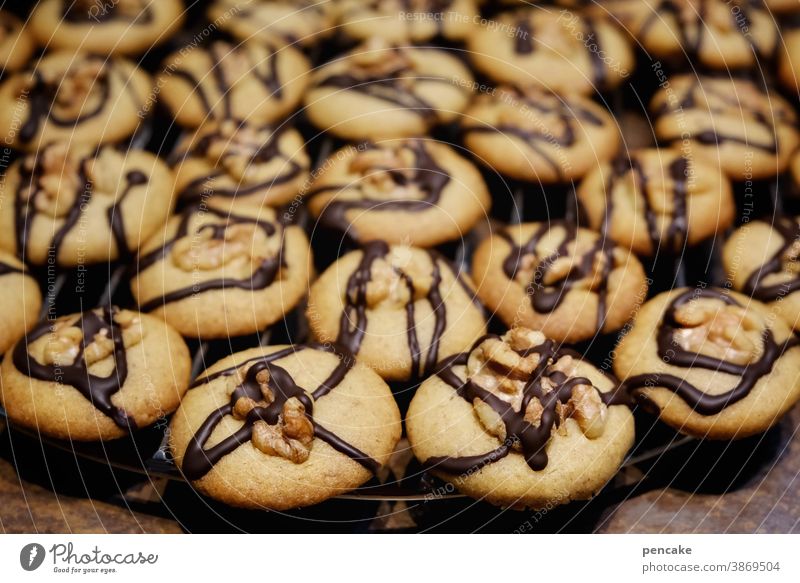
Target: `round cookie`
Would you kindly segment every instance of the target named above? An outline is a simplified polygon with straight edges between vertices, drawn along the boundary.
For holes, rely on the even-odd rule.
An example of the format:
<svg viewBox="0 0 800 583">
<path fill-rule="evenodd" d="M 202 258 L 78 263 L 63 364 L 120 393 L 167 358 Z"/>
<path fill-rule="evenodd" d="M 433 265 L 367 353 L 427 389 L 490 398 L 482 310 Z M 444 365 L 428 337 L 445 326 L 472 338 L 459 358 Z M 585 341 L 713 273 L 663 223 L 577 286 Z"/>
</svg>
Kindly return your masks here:
<svg viewBox="0 0 800 583">
<path fill-rule="evenodd" d="M 539 8 L 525 8 L 502 14 L 488 24 L 480 27 L 468 37 L 467 44 L 472 62 L 479 71 L 495 81 L 520 86 L 537 85 L 553 92 L 566 94 L 575 93 L 585 94 L 613 89 L 629 76 L 634 64 L 634 57 L 625 35 L 609 22 L 565 10 L 543 7 Z"/>
<path fill-rule="evenodd" d="M 461 124 L 466 145 L 484 165 L 493 170 L 516 179 L 549 183 L 561 183 L 579 179 L 615 154 L 619 148 L 620 132 L 615 120 L 607 110 L 588 98 L 575 94 L 560 96 L 532 85 L 520 90 L 510 86 L 503 86 L 483 94 L 479 94 L 464 114 Z"/>
<path fill-rule="evenodd" d="M 778 31 L 771 13 L 751 0 L 613 0 L 609 0 L 591 10 L 595 13 L 603 12 L 619 22 L 623 27 L 654 61 L 658 59 L 679 60 L 688 59 L 691 64 L 724 71 L 751 67 L 757 65 L 759 58 L 766 60 L 774 56 L 778 38 Z"/>
<path fill-rule="evenodd" d="M 95 145 L 124 140 L 135 132 L 145 112 L 144 105 L 152 84 L 150 76 L 128 60 L 66 51 L 57 51 L 48 54 L 37 61 L 34 67 L 12 75 L 0 83 L 0 132 L 7 144 L 19 149 L 33 151 L 51 142 L 61 140 Z"/>
<path fill-rule="evenodd" d="M 786 170 L 791 155 L 800 143 L 797 128 L 797 116 L 791 105 L 779 95 L 765 92 L 750 80 L 733 78 L 698 76 L 693 74 L 670 77 L 670 86 L 656 93 L 650 104 L 656 136 L 661 142 L 680 144 L 695 156 L 702 157 L 719 166 L 734 180 L 748 180 L 773 176 Z"/>
<path fill-rule="evenodd" d="M 145 242 L 136 261 L 136 273 L 131 281 L 133 294 L 143 312 L 150 312 L 164 318 L 184 336 L 204 339 L 225 338 L 258 332 L 278 321 L 303 298 L 313 271 L 313 261 L 307 238 L 300 227 L 283 224 L 274 209 L 232 204 L 227 200 L 211 200 L 206 204 L 190 205 L 179 215 L 172 217 L 164 230 Z"/>
<path fill-rule="evenodd" d="M 759 301 L 764 302 L 796 330 L 800 330 L 800 239 L 800 225 L 797 218 L 778 216 L 771 220 L 756 220 L 748 222 L 734 232 L 724 246 L 722 258 L 728 277 L 734 288 Z"/>
<path fill-rule="evenodd" d="M 451 41 L 462 41 L 475 29 L 475 24 L 479 17 L 478 9 L 474 0 L 424 0 L 411 3 L 400 0 L 342 0 L 337 4 L 338 18 L 338 28 L 346 38 L 362 41 L 377 37 L 392 43 L 420 43 L 428 41 L 438 36 Z"/>
<path fill-rule="evenodd" d="M 0 397 L 11 421 L 56 438 L 83 441 L 108 440 L 125 436 L 135 429 L 146 427 L 175 410 L 189 384 L 191 363 L 188 348 L 179 334 L 158 318 L 114 307 L 106 307 L 42 322 L 8 353 L 2 363 L 2 387 Z"/>
<path fill-rule="evenodd" d="M 766 431 L 800 398 L 800 346 L 790 327 L 760 302 L 738 293 L 715 288 L 683 288 L 661 293 L 643 306 L 628 334 L 624 336 L 615 351 L 614 371 L 623 382 L 619 391 L 657 407 L 661 420 L 682 433 L 708 439 L 735 439 Z"/>
<path fill-rule="evenodd" d="M 782 32 L 782 45 L 779 49 L 779 57 L 778 76 L 783 86 L 795 96 L 800 95 L 800 27 L 794 26 L 785 28 Z"/>
<path fill-rule="evenodd" d="M 634 440 L 634 420 L 629 408 L 616 403 L 612 393 L 617 384 L 590 364 L 559 347 L 540 332 L 518 327 L 501 337 L 489 336 L 480 340 L 468 351 L 445 361 L 437 373 L 422 384 L 412 400 L 405 420 L 408 437 L 415 455 L 429 471 L 450 482 L 463 493 L 499 506 L 517 508 L 548 508 L 575 500 L 588 499 L 601 490 L 617 472 Z"/>
<path fill-rule="evenodd" d="M 233 120 L 212 121 L 202 125 L 195 133 L 180 140 L 171 158 L 175 173 L 176 189 L 180 200 L 195 202 L 211 196 L 233 198 L 240 204 L 265 205 L 280 205 L 289 202 L 307 181 L 310 164 L 303 137 L 297 130 L 286 124 L 275 126 L 270 124 Z"/>
<path fill-rule="evenodd" d="M 306 114 L 314 125 L 344 139 L 353 140 L 374 140 L 414 136 L 424 134 L 435 125 L 452 121 L 468 104 L 473 83 L 472 75 L 459 59 L 441 49 L 389 45 L 379 39 L 373 39 L 342 57 L 320 67 L 312 75 L 311 87 L 305 96 Z"/>
<path fill-rule="evenodd" d="M 771 12 L 779 14 L 788 14 L 800 11 L 800 4 L 794 0 L 765 0 L 765 3 Z"/>
<path fill-rule="evenodd" d="M 481 243 L 473 256 L 472 277 L 478 288 L 478 295 L 485 305 L 509 327 L 523 326 L 542 331 L 548 337 L 560 342 L 572 343 L 590 339 L 598 333 L 607 333 L 621 329 L 647 295 L 647 284 L 644 270 L 636 257 L 610 241 L 605 241 L 596 232 L 576 227 L 575 223 L 564 221 L 552 221 L 545 223 L 528 223 L 511 226 L 496 232 Z"/>
<path fill-rule="evenodd" d="M 231 118 L 259 123 L 282 122 L 299 104 L 308 83 L 309 63 L 301 51 L 294 47 L 252 42 L 236 45 L 216 40 L 207 47 L 187 47 L 167 57 L 163 71 L 157 79 L 160 98 L 180 125 L 195 128 L 210 119 L 218 120 Z"/>
<path fill-rule="evenodd" d="M 482 309 L 475 301 L 472 285 L 465 275 L 458 273 L 453 265 L 436 252 L 405 246 L 390 246 L 380 241 L 373 241 L 363 248 L 346 254 L 328 268 L 312 286 L 308 300 L 307 317 L 313 338 L 321 342 L 335 342 L 345 348 L 387 380 L 405 380 L 423 378 L 432 371 L 441 359 L 463 350 L 487 330 Z"/>
<path fill-rule="evenodd" d="M 478 221 L 487 216 L 491 201 L 488 190 L 478 170 L 446 144 L 419 138 L 409 138 L 364 144 L 357 148 L 349 146 L 333 154 L 310 185 L 307 196 L 309 210 L 323 225 L 339 230 L 359 243 L 380 240 L 390 243 L 430 247 L 463 237 Z"/>
<path fill-rule="evenodd" d="M 34 326 L 38 319 L 42 301 L 40 289 L 35 279 L 29 275 L 24 264 L 12 255 L 4 251 L 0 251 L 0 320 L 2 324 L 0 328 L 0 354 L 3 354 L 29 330 Z"/>
<path fill-rule="evenodd" d="M 97 148 L 84 144 L 76 144 L 70 148 L 66 142 L 55 142 L 43 147 L 35 154 L 29 154 L 13 163 L 0 187 L 0 248 L 13 252 L 32 265 L 54 264 L 69 267 L 106 262 L 135 254 L 141 243 L 164 225 L 174 205 L 172 174 L 164 163 L 151 153 L 137 150 L 122 151 L 110 145 Z"/>
<path fill-rule="evenodd" d="M 376 374 L 330 346 L 313 345 L 255 347 L 228 357 L 209 368 L 194 385 L 173 417 L 169 437 L 177 465 L 199 491 L 236 507 L 282 510 L 314 504 L 351 490 L 368 481 L 389 458 L 401 435 L 401 418 L 389 387 Z"/>
<path fill-rule="evenodd" d="M 298 45 L 306 47 L 327 37 L 334 31 L 335 17 L 335 4 L 331 2 L 321 2 L 317 0 L 274 0 L 266 2 L 258 1 L 243 2 L 239 0 L 215 0 L 208 9 L 208 17 L 212 22 L 219 23 L 219 27 L 241 41 L 253 40 L 284 45 Z"/>
<path fill-rule="evenodd" d="M 599 231 L 623 247 L 641 256 L 653 256 L 659 253 L 672 254 L 681 252 L 685 246 L 693 246 L 722 232 L 732 223 L 736 211 L 730 182 L 718 167 L 674 149 L 645 148 L 631 151 L 629 159 L 617 159 L 590 173 L 581 183 L 577 191 L 578 202 L 583 216 L 591 228 Z"/>
<path fill-rule="evenodd" d="M 43 0 L 38 2 L 30 17 L 30 29 L 39 44 L 50 50 L 56 49 L 81 50 L 96 54 L 121 54 L 134 55 L 142 53 L 172 37 L 184 21 L 184 8 L 181 0 Z"/>
<path fill-rule="evenodd" d="M 35 48 L 33 39 L 29 30 L 25 28 L 21 20 L 13 14 L 4 10 L 0 10 L 0 72 L 6 73 L 20 69 L 28 63 L 32 56 Z"/>
</svg>

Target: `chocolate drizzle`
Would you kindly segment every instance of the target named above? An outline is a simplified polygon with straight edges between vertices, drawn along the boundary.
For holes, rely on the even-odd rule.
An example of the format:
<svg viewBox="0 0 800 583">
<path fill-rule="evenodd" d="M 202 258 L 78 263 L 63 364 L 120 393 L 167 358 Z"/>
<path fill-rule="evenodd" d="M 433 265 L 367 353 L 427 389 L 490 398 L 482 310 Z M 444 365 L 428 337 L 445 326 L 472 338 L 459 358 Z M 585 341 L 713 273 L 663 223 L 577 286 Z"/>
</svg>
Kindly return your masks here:
<svg viewBox="0 0 800 583">
<path fill-rule="evenodd" d="M 686 369 L 699 368 L 720 372 L 741 377 L 736 385 L 727 392 L 717 395 L 710 395 L 683 379 L 671 374 L 654 373 L 635 375 L 624 380 L 618 390 L 621 398 L 628 398 L 630 402 L 647 399 L 640 390 L 650 388 L 664 388 L 674 393 L 696 412 L 702 415 L 713 415 L 719 413 L 729 406 L 748 396 L 758 381 L 771 372 L 776 361 L 790 348 L 800 345 L 800 341 L 794 334 L 781 344 L 777 343 L 771 329 L 765 329 L 762 334 L 762 353 L 759 360 L 744 365 L 685 350 L 674 339 L 674 332 L 682 327 L 675 319 L 675 310 L 696 299 L 703 298 L 720 300 L 728 305 L 741 306 L 735 299 L 721 290 L 711 289 L 689 290 L 678 295 L 668 305 L 657 332 L 657 349 L 659 357 L 670 365 Z"/>
<path fill-rule="evenodd" d="M 273 283 L 277 277 L 280 269 L 285 266 L 283 255 L 283 227 L 278 224 L 267 221 L 199 205 L 187 207 L 183 212 L 175 235 L 153 251 L 140 256 L 137 262 L 137 271 L 140 273 L 151 267 L 166 257 L 178 241 L 190 235 L 189 226 L 191 221 L 201 210 L 205 214 L 210 214 L 224 220 L 220 223 L 206 223 L 194 232 L 198 234 L 204 231 L 210 231 L 212 239 L 224 240 L 226 229 L 231 226 L 241 224 L 252 224 L 261 229 L 267 237 L 274 236 L 281 228 L 281 244 L 276 256 L 265 258 L 249 277 L 245 279 L 226 277 L 197 282 L 190 286 L 177 289 L 158 297 L 142 302 L 140 308 L 142 312 L 150 311 L 169 303 L 175 302 L 207 291 L 230 288 L 249 290 L 257 290 L 264 289 Z"/>
<path fill-rule="evenodd" d="M 784 256 L 800 239 L 800 226 L 797 221 L 785 216 L 779 216 L 770 227 L 779 234 L 783 242 L 770 259 L 751 273 L 744 285 L 744 290 L 748 295 L 764 302 L 774 301 L 796 291 L 800 290 L 800 277 L 794 275 L 791 279 L 770 285 L 764 284 L 764 279 L 769 275 L 783 272 Z"/>
<path fill-rule="evenodd" d="M 484 454 L 458 457 L 442 456 L 431 457 L 423 463 L 428 468 L 452 474 L 468 474 L 507 456 L 517 444 L 530 469 L 537 471 L 544 469 L 548 462 L 546 446 L 558 421 L 556 407 L 559 402 L 563 404 L 569 401 L 574 387 L 580 385 L 594 386 L 589 379 L 584 377 L 568 377 L 562 372 L 554 369 L 553 365 L 568 353 L 560 348 L 550 339 L 539 345 L 516 353 L 523 357 L 536 353 L 540 360 L 524 386 L 520 411 L 515 411 L 512 405 L 468 378 L 464 381 L 453 367 L 466 365 L 470 353 L 464 353 L 450 357 L 441 362 L 436 373 L 440 379 L 453 388 L 458 396 L 471 403 L 478 398 L 497 412 L 505 427 L 506 437 L 504 443 L 497 448 Z M 526 408 L 533 398 L 539 399 L 543 409 L 539 425 L 535 426 L 524 419 Z M 598 390 L 601 399 L 608 406 L 625 404 L 615 397 L 614 393 L 604 393 Z M 470 352 L 488 338 L 499 338 L 490 334 L 478 340 Z M 548 392 L 544 389 L 542 382 L 545 378 L 553 388 Z"/>
<path fill-rule="evenodd" d="M 113 420 L 118 427 L 135 431 L 137 427 L 134 419 L 112 403 L 112 397 L 119 392 L 127 379 L 128 371 L 126 352 L 123 340 L 123 334 L 114 318 L 118 311 L 117 307 L 105 307 L 99 312 L 95 310 L 80 314 L 80 327 L 83 335 L 79 350 L 72 365 L 46 365 L 38 362 L 28 353 L 28 345 L 53 332 L 52 324 L 46 321 L 40 324 L 15 346 L 12 356 L 14 366 L 22 373 L 32 378 L 43 381 L 70 385 L 76 389 L 101 412 Z M 112 339 L 114 346 L 113 350 L 114 368 L 108 376 L 101 377 L 90 373 L 84 353 L 88 344 L 92 343 L 95 335 L 104 330 L 108 330 L 108 337 Z"/>
<path fill-rule="evenodd" d="M 230 402 L 216 410 L 203 422 L 189 442 L 183 458 L 182 469 L 188 480 L 197 480 L 203 477 L 223 458 L 251 439 L 254 425 L 257 421 L 264 421 L 269 424 L 275 424 L 287 400 L 296 397 L 304 406 L 306 415 L 314 427 L 314 435 L 332 447 L 360 464 L 372 473 L 376 473 L 380 468 L 380 463 L 319 424 L 313 418 L 314 403 L 336 388 L 344 379 L 355 361 L 353 357 L 330 345 L 313 344 L 289 347 L 270 354 L 249 359 L 240 364 L 200 378 L 191 387 L 198 387 L 224 376 L 231 376 L 243 367 L 248 366 L 243 382 L 236 387 L 231 396 Z M 286 370 L 274 362 L 299 351 L 309 349 L 334 353 L 339 359 L 339 363 L 325 381 L 310 393 L 298 386 Z M 248 397 L 257 402 L 263 400 L 261 389 L 255 376 L 264 369 L 269 372 L 268 385 L 276 398 L 268 406 L 257 406 L 249 412 L 241 428 L 207 450 L 205 445 L 222 419 L 233 414 L 234 406 L 239 398 Z"/>
</svg>

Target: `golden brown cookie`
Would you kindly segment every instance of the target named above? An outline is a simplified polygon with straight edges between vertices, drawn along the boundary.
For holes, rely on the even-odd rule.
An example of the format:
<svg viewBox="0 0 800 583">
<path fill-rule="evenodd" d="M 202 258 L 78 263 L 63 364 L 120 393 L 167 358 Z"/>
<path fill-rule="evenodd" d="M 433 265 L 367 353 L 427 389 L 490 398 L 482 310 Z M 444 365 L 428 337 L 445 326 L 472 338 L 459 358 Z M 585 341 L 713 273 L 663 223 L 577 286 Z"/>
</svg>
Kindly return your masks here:
<svg viewBox="0 0 800 583">
<path fill-rule="evenodd" d="M 42 322 L 6 354 L 2 367 L 0 400 L 13 422 L 57 438 L 84 441 L 113 439 L 125 436 L 135 429 L 146 427 L 175 410 L 188 386 L 191 364 L 188 348 L 178 333 L 158 318 L 114 307 L 106 307 Z"/>
<path fill-rule="evenodd" d="M 789 91 L 791 96 L 796 96 L 800 95 L 800 27 L 794 26 L 783 29 L 781 38 L 782 42 L 778 49 L 779 59 L 778 75 L 779 79 L 785 88 Z"/>
<path fill-rule="evenodd" d="M 425 381 L 416 392 L 405 419 L 408 436 L 415 455 L 425 467 L 467 495 L 504 507 L 523 508 L 552 507 L 572 501 L 591 498 L 616 474 L 634 439 L 634 418 L 626 406 L 617 404 L 614 397 L 615 382 L 592 365 L 565 350 L 539 332 L 517 327 L 501 337 L 491 335 L 478 341 L 470 350 L 446 360 L 436 374 Z"/>
<path fill-rule="evenodd" d="M 441 49 L 390 45 L 379 39 L 373 39 L 343 56 L 318 68 L 312 75 L 311 87 L 305 96 L 306 114 L 313 124 L 337 136 L 350 140 L 374 140 L 422 135 L 435 125 L 452 121 L 469 103 L 473 81 L 472 75 L 457 57 Z"/>
<path fill-rule="evenodd" d="M 4 10 L 0 10 L 0 71 L 6 73 L 20 69 L 28 63 L 35 49 L 34 42 L 29 30 L 25 28 L 21 20 L 13 14 Z"/>
<path fill-rule="evenodd" d="M 738 293 L 715 288 L 681 288 L 658 295 L 643 306 L 628 333 L 615 350 L 614 371 L 622 381 L 621 392 L 654 405 L 658 409 L 661 420 L 682 433 L 712 439 L 735 439 L 762 432 L 777 422 L 800 398 L 800 346 L 790 327 L 760 302 Z"/>
<path fill-rule="evenodd" d="M 577 191 L 578 200 L 582 213 L 590 227 L 609 237 L 623 247 L 643 256 L 679 253 L 687 246 L 693 246 L 720 233 L 732 223 L 735 213 L 735 206 L 729 181 L 718 167 L 696 158 L 686 156 L 677 149 L 651 149 L 631 150 L 629 158 L 616 159 L 588 175 L 581 183 Z"/>
<path fill-rule="evenodd" d="M 514 225 L 498 231 L 480 243 L 473 257 L 472 277 L 482 302 L 509 327 L 522 326 L 538 330 L 556 341 L 572 343 L 592 338 L 595 334 L 612 332 L 622 327 L 646 297 L 647 285 L 644 269 L 636 258 L 627 251 L 590 230 L 579 228 L 570 220 Z"/>
<path fill-rule="evenodd" d="M 161 99 L 180 125 L 195 128 L 209 120 L 236 119 L 262 123 L 282 122 L 298 106 L 308 82 L 309 62 L 302 52 L 295 47 L 252 42 L 236 45 L 216 40 L 207 47 L 198 46 L 185 48 L 167 57 L 163 71 L 157 79 Z"/>
<path fill-rule="evenodd" d="M 750 80 L 733 78 L 700 76 L 688 74 L 670 78 L 668 87 L 656 93 L 650 105 L 656 137 L 666 143 L 680 144 L 693 155 L 705 158 L 711 163 L 721 166 L 732 180 L 748 180 L 773 176 L 786 170 L 791 155 L 800 143 L 797 128 L 797 116 L 791 105 L 779 95 L 766 92 Z"/>
<path fill-rule="evenodd" d="M 308 208 L 324 225 L 337 229 L 358 242 L 381 240 L 391 243 L 429 247 L 461 238 L 479 221 L 487 216 L 491 202 L 488 190 L 478 170 L 446 144 L 418 138 L 379 141 L 355 147 L 348 146 L 333 154 L 323 165 L 307 192 Z"/>
<path fill-rule="evenodd" d="M 96 145 L 124 140 L 133 134 L 144 117 L 146 101 L 152 85 L 151 77 L 128 60 L 86 54 L 63 50 L 49 53 L 27 70 L 10 76 L 0 84 L 0 134 L 8 145 L 29 151 L 58 140 Z"/>
<path fill-rule="evenodd" d="M 164 163 L 151 153 L 137 150 L 122 151 L 110 145 L 97 148 L 78 143 L 70 147 L 66 142 L 55 142 L 14 162 L 0 186 L 0 248 L 13 252 L 31 264 L 71 267 L 106 262 L 135 254 L 142 242 L 164 226 L 174 205 L 172 174 Z"/>
<path fill-rule="evenodd" d="M 467 277 L 457 272 L 454 266 L 436 252 L 405 246 L 390 246 L 380 240 L 366 244 L 363 249 L 348 253 L 328 268 L 312 286 L 308 300 L 307 316 L 313 337 L 320 342 L 336 342 L 354 354 L 360 362 L 370 367 L 387 380 L 404 380 L 422 378 L 433 370 L 439 360 L 465 349 L 487 330 L 481 306 L 476 303 L 472 286 Z"/>
<path fill-rule="evenodd" d="M 488 21 L 468 37 L 467 43 L 470 58 L 477 69 L 495 81 L 520 86 L 537 85 L 555 93 L 576 93 L 587 94 L 614 88 L 630 75 L 634 65 L 634 56 L 625 34 L 604 19 L 583 16 L 576 12 L 549 7 L 529 8 L 500 14 L 496 20 Z"/>
<path fill-rule="evenodd" d="M 258 332 L 278 321 L 303 298 L 313 271 L 312 254 L 305 234 L 299 226 L 283 225 L 274 209 L 233 204 L 225 199 L 190 206 L 169 221 L 165 229 L 146 242 L 136 260 L 136 273 L 131 282 L 132 291 L 142 311 L 163 317 L 183 335 L 195 338 L 225 338 Z"/>
<path fill-rule="evenodd" d="M 2 324 L 0 328 L 0 355 L 4 353 L 37 323 L 42 301 L 40 289 L 35 279 L 30 275 L 22 262 L 12 255 L 4 251 L 0 251 L 0 320 Z"/>
<path fill-rule="evenodd" d="M 297 130 L 286 124 L 276 126 L 269 124 L 235 120 L 212 121 L 202 125 L 195 133 L 180 140 L 171 158 L 175 174 L 178 197 L 185 201 L 196 202 L 212 196 L 235 199 L 239 204 L 264 205 L 280 205 L 289 202 L 307 181 L 310 162 L 305 150 L 303 137 Z"/>
<path fill-rule="evenodd" d="M 607 110 L 588 98 L 577 94 L 561 96 L 533 86 L 522 89 L 502 85 L 488 93 L 479 94 L 464 114 L 461 122 L 465 144 L 485 166 L 493 170 L 516 179 L 549 183 L 566 182 L 581 178 L 591 170 L 609 159 L 617 152 L 620 141 L 620 132 L 615 120 Z"/>
<path fill-rule="evenodd" d="M 281 510 L 314 504 L 357 487 L 371 478 L 388 459 L 400 437 L 401 423 L 399 412 L 389 388 L 376 374 L 328 345 L 294 345 L 256 348 L 232 355 L 213 365 L 196 381 L 173 418 L 170 431 L 170 444 L 178 467 L 200 492 L 235 506 Z"/>
</svg>

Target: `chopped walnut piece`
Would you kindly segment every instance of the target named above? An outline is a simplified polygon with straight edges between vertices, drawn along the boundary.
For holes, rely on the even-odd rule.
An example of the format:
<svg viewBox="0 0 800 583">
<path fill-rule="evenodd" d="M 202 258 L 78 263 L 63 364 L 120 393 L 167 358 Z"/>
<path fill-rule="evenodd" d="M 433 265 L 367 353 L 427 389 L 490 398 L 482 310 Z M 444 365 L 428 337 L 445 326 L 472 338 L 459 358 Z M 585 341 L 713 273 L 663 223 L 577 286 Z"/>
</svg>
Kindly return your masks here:
<svg viewBox="0 0 800 583">
<path fill-rule="evenodd" d="M 23 199 L 32 199 L 33 205 L 38 212 L 46 214 L 56 218 L 65 216 L 72 208 L 81 187 L 79 176 L 79 160 L 70 154 L 68 144 L 64 142 L 57 142 L 43 148 L 39 153 L 28 155 L 23 163 L 27 171 L 33 171 L 38 164 L 40 170 L 39 177 L 28 187 L 23 189 L 21 193 Z"/>
<path fill-rule="evenodd" d="M 299 400 L 293 397 L 287 400 L 284 404 L 279 422 L 275 425 L 270 425 L 263 421 L 257 421 L 253 426 L 252 442 L 255 447 L 267 455 L 273 455 L 285 458 L 297 464 L 306 461 L 309 457 L 314 434 L 313 425 L 305 414 L 305 407 Z"/>
<path fill-rule="evenodd" d="M 259 371 L 255 376 L 256 381 L 259 385 L 263 399 L 267 404 L 271 404 L 274 400 L 274 394 L 268 385 L 270 377 L 269 370 L 265 368 Z"/>
<path fill-rule="evenodd" d="M 60 366 L 69 366 L 74 364 L 76 358 L 80 352 L 83 333 L 79 327 L 69 324 L 65 320 L 55 324 L 52 332 L 44 348 L 43 356 L 44 364 Z"/>
<path fill-rule="evenodd" d="M 236 400 L 233 409 L 233 417 L 239 420 L 245 420 L 249 413 L 258 406 L 260 406 L 258 402 L 247 396 L 242 396 Z"/>
<path fill-rule="evenodd" d="M 375 261 L 372 266 L 369 282 L 366 289 L 366 303 L 369 308 L 375 308 L 382 305 L 395 306 L 402 306 L 410 302 L 426 298 L 434 281 L 429 269 L 414 261 L 410 249 L 399 246 L 393 248 L 390 256 Z M 404 256 L 404 249 L 408 254 Z"/>
<path fill-rule="evenodd" d="M 533 426 L 538 427 L 541 422 L 541 418 L 544 410 L 542 405 L 538 398 L 532 398 L 527 405 L 523 419 Z"/>
<path fill-rule="evenodd" d="M 501 441 L 505 441 L 507 435 L 505 425 L 500 415 L 489 405 L 480 399 L 476 397 L 473 401 L 474 410 L 479 419 L 486 431 L 498 438 Z"/>
<path fill-rule="evenodd" d="M 57 88 L 52 108 L 57 111 L 58 115 L 73 119 L 79 117 L 84 110 L 92 110 L 101 105 L 104 96 L 101 90 L 101 85 L 108 73 L 106 66 L 103 60 L 99 58 L 76 58 L 67 71 L 41 70 L 40 73 L 46 83 Z"/>
<path fill-rule="evenodd" d="M 586 437 L 590 439 L 596 439 L 603 434 L 607 418 L 607 409 L 598 391 L 591 385 L 577 385 L 573 388 L 571 397 L 565 407 L 567 416 L 575 419 Z"/>
<path fill-rule="evenodd" d="M 177 241 L 172 249 L 172 260 L 175 265 L 186 272 L 214 270 L 224 268 L 236 276 L 245 277 L 253 272 L 269 257 L 278 252 L 279 239 L 277 235 L 268 237 L 260 226 L 252 223 L 234 223 L 225 225 L 204 225 L 197 235 L 185 237 Z M 214 236 L 218 228 L 222 230 L 222 236 Z"/>
<path fill-rule="evenodd" d="M 305 413 L 305 407 L 299 399 L 292 397 L 286 401 L 283 407 L 282 414 L 282 427 L 284 435 L 288 438 L 296 440 L 306 446 L 310 445 L 313 439 L 314 432 L 313 425 Z"/>
</svg>

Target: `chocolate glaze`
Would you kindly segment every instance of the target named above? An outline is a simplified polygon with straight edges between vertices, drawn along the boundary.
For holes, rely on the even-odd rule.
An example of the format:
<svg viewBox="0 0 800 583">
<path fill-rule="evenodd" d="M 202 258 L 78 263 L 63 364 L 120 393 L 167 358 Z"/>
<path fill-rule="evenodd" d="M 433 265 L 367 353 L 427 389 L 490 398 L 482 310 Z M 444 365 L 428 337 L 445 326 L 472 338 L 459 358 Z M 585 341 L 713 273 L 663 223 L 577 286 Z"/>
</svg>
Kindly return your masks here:
<svg viewBox="0 0 800 583">
<path fill-rule="evenodd" d="M 671 374 L 654 373 L 635 375 L 624 380 L 619 387 L 619 398 L 627 398 L 631 403 L 637 400 L 648 400 L 641 391 L 648 388 L 664 388 L 674 393 L 696 412 L 702 415 L 714 415 L 749 395 L 753 388 L 760 379 L 770 373 L 775 363 L 787 349 L 800 345 L 800 339 L 793 335 L 781 344 L 777 343 L 771 329 L 764 329 L 762 336 L 762 353 L 759 359 L 746 365 L 741 365 L 683 349 L 674 339 L 674 332 L 682 327 L 675 321 L 675 311 L 683 305 L 700 298 L 717 299 L 729 305 L 742 306 L 736 300 L 722 290 L 714 289 L 691 289 L 677 295 L 667 307 L 657 332 L 657 348 L 659 357 L 673 366 L 687 369 L 702 368 L 741 377 L 733 389 L 718 395 L 710 395 L 683 379 Z"/>
<path fill-rule="evenodd" d="M 17 273 L 18 274 L 26 274 L 26 271 L 24 269 L 16 267 L 0 261 L 0 276 Z"/>
<path fill-rule="evenodd" d="M 281 267 L 285 267 L 283 255 L 283 226 L 267 221 L 199 205 L 193 205 L 184 210 L 176 233 L 160 247 L 139 257 L 136 267 L 139 274 L 166 258 L 177 241 L 191 235 L 189 231 L 189 225 L 193 217 L 201 211 L 225 220 L 221 223 L 206 223 L 193 233 L 198 234 L 204 231 L 210 231 L 213 239 L 224 239 L 226 228 L 237 224 L 252 224 L 258 226 L 269 238 L 281 229 L 281 243 L 278 253 L 273 257 L 266 258 L 247 279 L 220 278 L 197 282 L 190 286 L 181 288 L 141 303 L 140 308 L 143 312 L 151 311 L 166 304 L 178 301 L 211 290 L 231 288 L 250 290 L 263 290 L 274 282 Z"/>
<path fill-rule="evenodd" d="M 373 473 L 379 471 L 380 463 L 319 424 L 313 418 L 314 403 L 336 388 L 343 380 L 355 362 L 353 357 L 330 345 L 313 344 L 294 346 L 266 355 L 249 359 L 240 364 L 200 378 L 194 383 L 193 387 L 205 385 L 220 377 L 233 375 L 239 369 L 248 366 L 244 381 L 236 387 L 231 396 L 230 402 L 216 410 L 203 422 L 189 442 L 183 458 L 182 469 L 188 480 L 197 480 L 203 477 L 223 458 L 251 439 L 254 424 L 260 420 L 273 425 L 277 422 L 286 401 L 294 397 L 304 405 L 306 415 L 312 423 L 315 437 L 324 441 L 340 452 L 354 460 Z M 324 382 L 310 393 L 298 386 L 287 371 L 274 362 L 301 350 L 319 350 L 335 354 L 339 357 L 340 362 Z M 263 370 L 270 372 L 268 384 L 276 399 L 268 406 L 258 406 L 251 410 L 240 429 L 207 450 L 205 444 L 224 417 L 232 415 L 236 401 L 242 397 L 248 397 L 257 402 L 263 399 L 256 375 Z"/>
<path fill-rule="evenodd" d="M 450 357 L 441 362 L 436 373 L 440 379 L 453 388 L 458 396 L 471 403 L 477 398 L 491 407 L 500 417 L 506 429 L 506 440 L 501 446 L 484 454 L 460 457 L 440 456 L 432 457 L 424 462 L 424 467 L 452 474 L 468 474 L 505 457 L 512 451 L 514 445 L 518 445 L 529 467 L 536 472 L 544 469 L 548 462 L 546 446 L 558 421 L 556 404 L 569 402 L 574 387 L 578 385 L 593 385 L 589 379 L 584 377 L 569 377 L 553 368 L 554 364 L 567 353 L 559 348 L 553 341 L 548 339 L 542 344 L 517 353 L 524 357 L 534 353 L 539 354 L 539 362 L 525 385 L 520 410 L 516 412 L 510 404 L 468 378 L 464 381 L 453 367 L 466 365 L 469 356 L 469 352 Z M 524 418 L 526 409 L 532 398 L 537 398 L 544 409 L 538 426 L 531 425 Z M 612 393 L 604 393 L 597 390 L 605 405 L 625 405 Z M 554 387 L 549 393 L 543 388 L 542 382 L 546 378 Z M 488 338 L 499 338 L 492 334 L 478 340 L 470 352 Z"/>
<path fill-rule="evenodd" d="M 135 420 L 124 411 L 112 404 L 112 397 L 119 392 L 127 379 L 128 371 L 127 359 L 122 332 L 114 319 L 119 310 L 115 307 L 104 307 L 100 313 L 96 310 L 83 313 L 80 317 L 80 326 L 83 336 L 79 351 L 72 365 L 44 365 L 35 360 L 28 352 L 28 346 L 32 343 L 53 331 L 51 322 L 42 322 L 15 346 L 12 355 L 14 365 L 21 373 L 38 380 L 70 385 L 76 389 L 100 411 L 113 420 L 119 428 L 133 430 L 137 428 Z M 84 355 L 87 344 L 91 344 L 95 335 L 106 329 L 114 344 L 113 355 L 115 366 L 108 376 L 102 377 L 91 374 Z"/>
<path fill-rule="evenodd" d="M 752 272 L 744 284 L 744 290 L 748 295 L 764 302 L 770 302 L 796 291 L 800 290 L 800 277 L 795 276 L 785 281 L 770 285 L 764 284 L 763 280 L 769 275 L 783 272 L 783 256 L 800 238 L 800 226 L 796 220 L 781 215 L 769 226 L 781 236 L 783 242 L 769 260 Z"/>
</svg>

